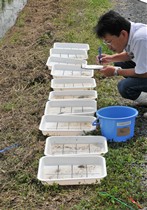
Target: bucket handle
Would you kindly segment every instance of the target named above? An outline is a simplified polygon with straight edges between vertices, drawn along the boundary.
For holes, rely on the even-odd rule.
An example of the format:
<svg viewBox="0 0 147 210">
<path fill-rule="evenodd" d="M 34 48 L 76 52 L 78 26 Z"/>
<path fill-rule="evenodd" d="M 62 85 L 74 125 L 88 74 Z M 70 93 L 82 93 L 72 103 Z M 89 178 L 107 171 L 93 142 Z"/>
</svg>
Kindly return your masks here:
<svg viewBox="0 0 147 210">
<path fill-rule="evenodd" d="M 93 123 L 92 121 L 92 126 L 97 126 L 101 124 L 97 121 L 99 119 L 96 119 Z"/>
</svg>

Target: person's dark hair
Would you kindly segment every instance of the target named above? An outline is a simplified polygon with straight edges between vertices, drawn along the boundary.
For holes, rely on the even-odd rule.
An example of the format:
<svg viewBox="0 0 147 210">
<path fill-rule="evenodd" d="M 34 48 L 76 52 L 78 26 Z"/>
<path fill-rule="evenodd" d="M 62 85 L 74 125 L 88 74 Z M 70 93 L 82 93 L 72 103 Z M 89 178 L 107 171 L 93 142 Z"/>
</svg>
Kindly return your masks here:
<svg viewBox="0 0 147 210">
<path fill-rule="evenodd" d="M 110 10 L 110 11 L 101 16 L 98 21 L 96 26 L 94 27 L 94 31 L 98 37 L 98 38 L 102 38 L 105 37 L 106 34 L 109 34 L 119 36 L 121 31 L 124 30 L 126 30 L 129 34 L 130 30 L 130 26 L 131 26 L 130 22 L 116 12 L 112 10 Z"/>
</svg>

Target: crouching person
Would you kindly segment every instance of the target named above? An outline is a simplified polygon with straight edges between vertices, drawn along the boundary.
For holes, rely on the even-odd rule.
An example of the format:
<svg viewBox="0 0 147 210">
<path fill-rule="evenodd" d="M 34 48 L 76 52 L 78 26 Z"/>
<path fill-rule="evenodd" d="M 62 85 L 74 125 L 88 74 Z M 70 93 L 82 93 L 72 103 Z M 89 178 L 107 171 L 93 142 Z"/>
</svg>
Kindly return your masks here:
<svg viewBox="0 0 147 210">
<path fill-rule="evenodd" d="M 113 75 L 115 76 L 119 75 L 124 77 L 118 84 L 118 90 L 123 98 L 130 99 L 137 102 L 141 105 L 147 106 L 147 25 L 142 23 L 137 23 L 131 22 L 127 20 L 116 12 L 111 10 L 100 17 L 97 24 L 94 28 L 94 30 L 98 38 L 103 40 L 104 44 L 106 44 L 110 50 L 116 53 L 112 55 L 102 54 L 100 59 L 101 63 L 105 65 L 103 69 L 100 71 L 103 75 L 108 77 Z M 107 64 L 114 62 L 114 66 L 109 65 Z M 143 117 L 147 117 L 147 113 L 145 113 Z M 98 56 L 97 58 L 98 62 L 99 62 Z"/>
</svg>

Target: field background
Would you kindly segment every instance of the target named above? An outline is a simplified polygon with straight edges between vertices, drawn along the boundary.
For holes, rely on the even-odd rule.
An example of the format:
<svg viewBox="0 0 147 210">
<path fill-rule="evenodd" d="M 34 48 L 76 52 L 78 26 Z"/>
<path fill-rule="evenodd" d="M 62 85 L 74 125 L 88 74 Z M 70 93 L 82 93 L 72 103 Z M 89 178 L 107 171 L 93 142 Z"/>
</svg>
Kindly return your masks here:
<svg viewBox="0 0 147 210">
<path fill-rule="evenodd" d="M 15 26 L 10 29 L 4 38 L 0 41 L 0 45 L 1 101 L 1 132 L 0 136 L 1 144 L 1 149 L 14 144 L 17 144 L 15 148 L 0 154 L 1 162 L 1 194 L 0 209 L 5 210 L 9 209 L 46 210 L 66 210 L 70 209 L 77 210 L 117 210 L 138 209 L 137 205 L 132 203 L 129 199 L 131 197 L 143 207 L 147 206 L 145 167 L 146 135 L 147 122 L 143 117 L 143 113 L 147 111 L 145 107 L 137 107 L 139 114 L 136 120 L 135 134 L 133 138 L 127 142 L 123 143 L 108 143 L 109 152 L 105 155 L 107 166 L 107 170 L 108 176 L 104 179 L 100 185 L 80 186 L 44 186 L 36 179 L 38 167 L 39 158 L 43 156 L 46 137 L 42 135 L 38 128 L 43 114 L 46 101 L 51 90 L 50 86 L 51 76 L 45 64 L 49 55 L 49 49 L 52 48 L 54 42 L 75 42 L 88 43 L 90 46 L 88 64 L 95 64 L 95 58 L 98 46 L 102 44 L 93 33 L 93 29 L 99 16 L 110 9 L 115 7 L 114 1 L 102 0 L 35 0 L 28 0 L 28 3 L 17 19 Z M 122 77 L 112 78 L 104 78 L 96 71 L 95 76 L 97 84 L 98 99 L 97 108 L 105 107 L 111 105 L 126 105 L 133 106 L 132 101 L 122 99 L 117 91 L 117 83 Z M 92 135 L 100 135 L 99 127 Z M 107 53 L 112 53 L 107 50 L 103 45 L 103 51 Z M 102 192 L 108 193 L 105 196 Z"/>
</svg>

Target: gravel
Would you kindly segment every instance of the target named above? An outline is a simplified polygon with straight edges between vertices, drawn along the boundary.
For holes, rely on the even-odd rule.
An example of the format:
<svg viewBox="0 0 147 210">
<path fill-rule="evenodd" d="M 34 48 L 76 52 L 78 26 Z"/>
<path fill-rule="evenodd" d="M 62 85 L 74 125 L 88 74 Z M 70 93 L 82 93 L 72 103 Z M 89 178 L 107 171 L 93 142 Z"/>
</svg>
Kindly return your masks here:
<svg viewBox="0 0 147 210">
<path fill-rule="evenodd" d="M 114 4 L 114 10 L 116 11 L 124 17 L 129 20 L 135 22 L 141 22 L 147 24 L 147 4 L 138 0 L 111 0 Z"/>
</svg>

